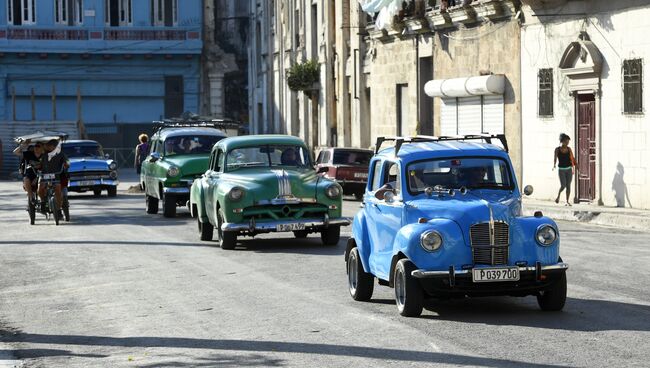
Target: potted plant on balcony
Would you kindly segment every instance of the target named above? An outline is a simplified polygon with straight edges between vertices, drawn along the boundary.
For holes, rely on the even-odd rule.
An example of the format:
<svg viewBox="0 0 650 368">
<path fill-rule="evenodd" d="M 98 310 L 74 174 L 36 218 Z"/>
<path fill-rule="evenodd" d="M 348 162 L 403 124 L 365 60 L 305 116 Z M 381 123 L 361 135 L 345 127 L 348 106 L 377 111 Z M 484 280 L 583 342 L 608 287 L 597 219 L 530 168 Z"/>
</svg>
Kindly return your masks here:
<svg viewBox="0 0 650 368">
<path fill-rule="evenodd" d="M 296 63 L 290 68 L 287 74 L 287 82 L 290 89 L 294 91 L 303 91 L 305 94 L 310 95 L 317 92 L 320 88 L 319 82 L 320 78 L 320 66 L 316 60 L 309 60 L 302 63 Z"/>
</svg>

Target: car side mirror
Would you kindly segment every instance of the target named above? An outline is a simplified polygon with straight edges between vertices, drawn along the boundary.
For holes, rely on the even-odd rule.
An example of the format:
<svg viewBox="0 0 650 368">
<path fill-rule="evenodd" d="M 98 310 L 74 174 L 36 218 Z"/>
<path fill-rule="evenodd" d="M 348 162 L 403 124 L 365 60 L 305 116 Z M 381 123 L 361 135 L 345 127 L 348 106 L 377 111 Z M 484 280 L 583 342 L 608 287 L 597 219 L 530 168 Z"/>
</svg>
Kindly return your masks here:
<svg viewBox="0 0 650 368">
<path fill-rule="evenodd" d="M 105 154 L 104 155 L 105 160 L 106 159 L 110 159 L 110 155 L 107 153 Z"/>
<path fill-rule="evenodd" d="M 156 152 L 152 152 L 154 153 L 151 153 L 149 161 L 153 163 L 154 162 L 158 161 L 160 158 L 160 154 Z"/>
<path fill-rule="evenodd" d="M 529 185 L 526 185 L 524 188 L 524 194 L 527 196 L 529 196 L 533 194 L 534 190 L 533 186 Z"/>
<path fill-rule="evenodd" d="M 325 173 L 329 171 L 328 167 L 323 166 L 318 168 L 317 169 L 317 174 Z"/>
<path fill-rule="evenodd" d="M 384 194 L 384 199 L 386 203 L 393 203 L 395 200 L 395 193 L 392 191 L 386 191 Z"/>
</svg>

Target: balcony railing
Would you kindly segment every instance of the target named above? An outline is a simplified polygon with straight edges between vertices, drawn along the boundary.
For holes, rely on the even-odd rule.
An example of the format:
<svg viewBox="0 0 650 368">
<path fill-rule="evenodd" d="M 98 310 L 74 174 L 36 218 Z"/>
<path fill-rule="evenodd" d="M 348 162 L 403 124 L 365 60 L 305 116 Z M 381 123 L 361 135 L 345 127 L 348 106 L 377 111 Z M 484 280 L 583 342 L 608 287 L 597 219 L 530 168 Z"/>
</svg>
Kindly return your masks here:
<svg viewBox="0 0 650 368">
<path fill-rule="evenodd" d="M 187 32 L 183 30 L 104 30 L 104 40 L 111 40 L 125 41 L 138 40 L 165 41 L 177 41 L 186 40 L 188 37 Z"/>
<path fill-rule="evenodd" d="M 88 40 L 89 36 L 89 32 L 86 30 L 51 29 L 43 29 L 23 28 L 21 29 L 8 29 L 6 32 L 7 39 L 24 40 Z"/>
</svg>

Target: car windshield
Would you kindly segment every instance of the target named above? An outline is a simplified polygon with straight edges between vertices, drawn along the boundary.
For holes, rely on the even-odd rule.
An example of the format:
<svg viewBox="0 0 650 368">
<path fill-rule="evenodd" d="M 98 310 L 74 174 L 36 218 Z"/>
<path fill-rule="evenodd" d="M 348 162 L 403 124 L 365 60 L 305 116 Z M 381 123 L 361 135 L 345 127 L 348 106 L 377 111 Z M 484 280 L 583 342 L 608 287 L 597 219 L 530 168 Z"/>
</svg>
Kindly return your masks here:
<svg viewBox="0 0 650 368">
<path fill-rule="evenodd" d="M 164 141 L 163 150 L 165 156 L 176 155 L 209 154 L 210 153 L 213 145 L 223 138 L 221 136 L 201 135 L 186 135 L 184 136 L 177 136 L 169 137 Z"/>
<path fill-rule="evenodd" d="M 229 151 L 226 157 L 226 171 L 232 171 L 249 167 L 297 167 L 302 168 L 311 166 L 308 152 L 305 147 L 293 145 L 263 145 L 261 146 L 237 148 Z"/>
<path fill-rule="evenodd" d="M 513 189 L 514 185 L 511 176 L 509 166 L 505 160 L 498 158 L 453 158 L 451 159 L 431 160 L 416 162 L 409 165 L 407 169 L 407 179 L 410 193 L 415 194 L 421 193 L 428 187 L 442 186 L 446 189 L 465 187 L 469 189 L 503 189 L 508 190 Z"/>
<path fill-rule="evenodd" d="M 62 148 L 65 155 L 69 158 L 95 157 L 102 157 L 104 156 L 103 152 L 101 148 L 98 144 L 64 144 Z"/>
<path fill-rule="evenodd" d="M 369 162 L 372 157 L 372 153 L 364 151 L 338 150 L 334 150 L 333 163 L 339 165 L 369 166 Z"/>
</svg>

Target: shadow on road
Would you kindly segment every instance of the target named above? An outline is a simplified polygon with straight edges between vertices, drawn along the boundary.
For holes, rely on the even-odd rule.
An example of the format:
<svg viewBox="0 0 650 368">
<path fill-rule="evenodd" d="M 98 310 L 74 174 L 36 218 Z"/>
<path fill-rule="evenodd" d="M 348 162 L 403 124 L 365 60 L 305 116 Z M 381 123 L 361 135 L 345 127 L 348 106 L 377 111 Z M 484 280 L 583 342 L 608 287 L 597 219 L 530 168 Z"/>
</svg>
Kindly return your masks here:
<svg viewBox="0 0 650 368">
<path fill-rule="evenodd" d="M 77 240 L 73 241 L 61 240 L 62 241 L 54 240 L 17 240 L 15 241 L 0 241 L 0 245 L 38 245 L 47 244 L 48 246 L 60 244 L 61 245 L 73 245 L 77 244 L 84 245 L 116 245 L 131 246 L 135 245 L 146 246 L 178 246 L 191 247 L 214 246 L 213 244 L 198 242 L 194 243 L 190 242 L 155 242 L 133 241 L 115 241 L 105 240 L 101 241 L 87 240 Z"/>
<path fill-rule="evenodd" d="M 467 323 L 473 323 L 500 326 L 530 327 L 557 330 L 589 332 L 618 330 L 629 331 L 650 331 L 650 306 L 646 305 L 601 300 L 568 298 L 564 310 L 560 312 L 541 312 L 536 304 L 513 303 L 513 297 L 490 297 L 469 299 L 440 301 L 436 300 L 428 301 L 426 309 L 437 314 L 437 316 L 424 314 L 421 318 Z M 534 301 L 534 297 L 527 297 Z"/>
<path fill-rule="evenodd" d="M 66 350 L 50 349 L 18 349 L 20 350 L 4 351 L 0 351 L 0 355 L 4 352 L 12 354 L 17 357 L 21 359 L 30 359 L 48 357 L 73 357 L 96 358 L 105 358 L 109 355 L 93 354 L 77 354 Z"/>
<path fill-rule="evenodd" d="M 292 253 L 318 255 L 343 256 L 343 250 L 342 248 L 347 241 L 347 237 L 342 236 L 339 242 L 336 246 L 324 246 L 320 238 L 321 237 L 312 236 L 303 239 L 289 238 L 277 238 L 273 239 L 261 238 L 243 238 L 238 241 L 238 245 L 235 251 L 251 251 L 259 253 Z M 215 243 L 217 247 L 219 243 Z"/>
<path fill-rule="evenodd" d="M 218 340 L 187 338 L 163 337 L 112 337 L 68 335 L 53 335 L 22 333 L 12 336 L 9 342 L 41 344 L 117 347 L 140 348 L 175 348 L 217 350 L 251 352 L 259 353 L 266 352 L 275 354 L 282 353 L 355 357 L 408 362 L 419 362 L 490 367 L 558 367 L 554 365 L 540 364 L 504 359 L 471 356 L 455 354 L 419 351 L 317 343 L 247 340 Z M 204 366 L 214 365 L 214 362 L 206 362 Z M 197 366 L 193 362 L 186 366 Z"/>
</svg>

